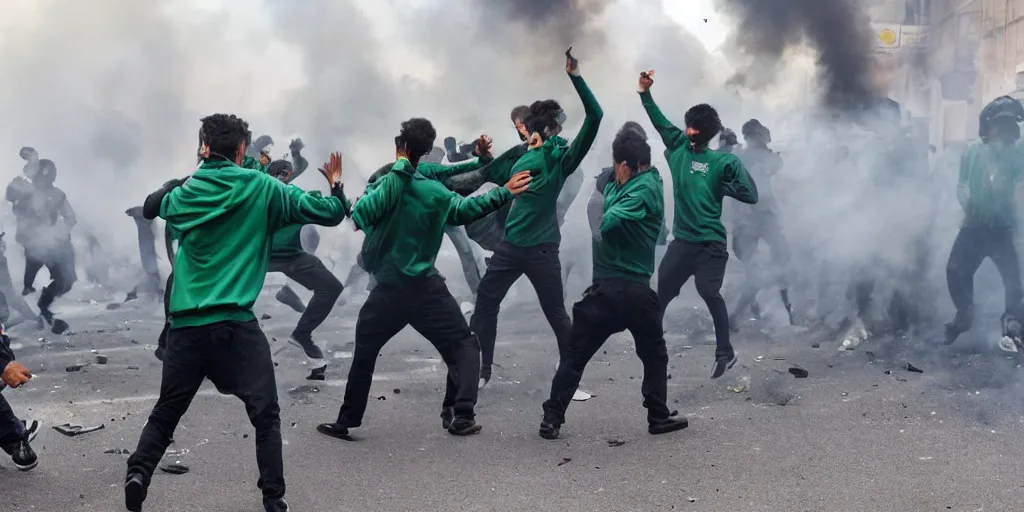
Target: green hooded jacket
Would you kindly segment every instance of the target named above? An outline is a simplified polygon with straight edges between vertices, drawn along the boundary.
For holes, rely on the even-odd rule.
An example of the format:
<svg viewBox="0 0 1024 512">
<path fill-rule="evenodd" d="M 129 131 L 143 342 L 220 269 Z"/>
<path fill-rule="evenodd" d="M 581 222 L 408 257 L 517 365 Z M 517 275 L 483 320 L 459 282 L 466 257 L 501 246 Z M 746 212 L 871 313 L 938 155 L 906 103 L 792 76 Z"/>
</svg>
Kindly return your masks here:
<svg viewBox="0 0 1024 512">
<path fill-rule="evenodd" d="M 594 279 L 620 278 L 649 285 L 655 268 L 655 249 L 663 232 L 664 216 L 664 203 L 663 182 L 658 170 L 653 167 L 639 173 L 621 186 L 612 180 L 605 186 L 603 212 L 600 227 L 601 238 L 593 242 Z"/>
</svg>

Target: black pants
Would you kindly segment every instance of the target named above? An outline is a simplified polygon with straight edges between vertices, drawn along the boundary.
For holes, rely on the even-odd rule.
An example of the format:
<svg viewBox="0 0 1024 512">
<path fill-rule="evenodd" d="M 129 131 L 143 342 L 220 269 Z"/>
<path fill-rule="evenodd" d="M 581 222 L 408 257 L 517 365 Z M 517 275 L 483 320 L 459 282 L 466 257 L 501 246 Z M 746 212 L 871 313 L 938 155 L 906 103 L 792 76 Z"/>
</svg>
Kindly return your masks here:
<svg viewBox="0 0 1024 512">
<path fill-rule="evenodd" d="M 28 440 L 28 434 L 20 420 L 15 415 L 11 407 L 1 393 L 0 395 L 0 449 L 3 449 L 6 453 L 11 454 L 11 450 L 14 444 Z M 0 384 L 1 389 L 3 384 Z"/>
<path fill-rule="evenodd" d="M 70 291 L 77 278 L 74 248 L 69 240 L 45 251 L 26 248 L 25 253 L 26 262 L 25 267 L 25 287 L 31 287 L 40 269 L 45 266 L 50 274 L 51 282 L 41 291 L 38 306 L 42 311 L 48 311 L 50 306 L 56 298 Z"/>
<path fill-rule="evenodd" d="M 351 428 L 360 426 L 365 412 L 376 362 L 384 345 L 409 324 L 438 350 L 448 369 L 446 389 L 442 407 L 454 407 L 456 417 L 473 419 L 478 392 L 479 364 L 479 344 L 466 322 L 457 302 L 448 290 L 442 277 L 436 275 L 431 277 L 413 278 L 402 284 L 380 283 L 371 291 L 358 316 L 355 332 L 355 346 L 343 403 L 339 411 L 337 423 Z"/>
<path fill-rule="evenodd" d="M 739 299 L 732 311 L 732 315 L 741 315 L 750 307 L 755 304 L 757 294 L 764 283 L 763 275 L 769 273 L 755 267 L 754 258 L 760 241 L 764 240 L 771 250 L 772 258 L 772 264 L 779 268 L 773 271 L 784 271 L 784 267 L 789 263 L 791 256 L 789 245 L 782 232 L 776 214 L 768 214 L 757 222 L 738 223 L 733 230 L 732 247 L 736 257 L 746 265 L 747 271 L 747 276 L 741 288 Z M 785 280 L 779 280 L 782 289 L 786 289 Z"/>
<path fill-rule="evenodd" d="M 302 253 L 293 257 L 283 258 L 273 258 L 269 261 L 268 272 L 280 272 L 314 293 L 298 322 L 293 334 L 300 337 L 310 337 L 313 330 L 320 326 L 330 313 L 343 289 L 341 282 L 326 268 L 320 259 L 310 253 Z"/>
<path fill-rule="evenodd" d="M 668 419 L 670 412 L 667 406 L 667 367 L 668 359 L 661 321 L 661 309 L 657 294 L 648 286 L 631 281 L 615 279 L 595 281 L 573 307 L 572 327 L 568 356 L 559 367 L 554 377 L 549 399 L 543 404 L 545 421 L 558 425 L 564 423 L 564 415 L 579 384 L 586 365 L 612 334 L 628 330 L 633 337 L 637 354 L 644 366 L 644 376 L 641 387 L 644 407 L 648 409 L 649 422 Z"/>
<path fill-rule="evenodd" d="M 173 270 L 168 276 L 163 294 L 163 304 L 165 315 L 165 324 L 158 338 L 158 348 L 163 349 L 166 347 L 168 337 L 170 330 L 170 299 L 172 290 L 173 276 Z"/>
<path fill-rule="evenodd" d="M 670 302 L 678 296 L 683 285 L 693 276 L 698 294 L 705 302 L 712 316 L 716 337 L 716 358 L 733 357 L 734 351 L 730 339 L 728 310 L 720 292 L 729 256 L 724 242 L 690 242 L 674 239 L 669 245 L 658 270 L 658 295 L 663 315 Z"/>
<path fill-rule="evenodd" d="M 541 308 L 556 336 L 561 361 L 568 353 L 568 346 L 572 325 L 565 307 L 558 245 L 554 244 L 543 244 L 532 247 L 517 247 L 503 240 L 488 260 L 487 269 L 478 290 L 476 307 L 470 323 L 472 331 L 479 337 L 482 353 L 482 365 L 488 369 L 493 363 L 495 347 L 498 315 L 501 303 L 514 283 L 525 274 L 533 286 L 538 296 Z"/>
<path fill-rule="evenodd" d="M 205 379 L 209 379 L 221 393 L 234 395 L 242 400 L 254 429 L 260 485 L 265 499 L 273 500 L 283 497 L 285 491 L 279 409 L 274 367 L 267 339 L 255 320 L 248 322 L 222 322 L 204 326 L 169 330 L 164 356 L 160 396 L 143 430 L 136 450 L 128 460 L 128 472 L 141 474 L 147 487 L 156 467 L 170 443 L 175 429 Z"/>
<path fill-rule="evenodd" d="M 963 332 L 969 330 L 973 322 L 974 288 L 974 275 L 985 258 L 990 258 L 997 268 L 1003 282 L 1005 297 L 1005 314 L 1019 320 L 1023 318 L 1021 310 L 1024 297 L 1020 267 L 1017 252 L 1013 244 L 1013 231 L 1009 229 L 978 227 L 962 227 L 954 242 L 949 258 L 946 271 L 949 293 L 957 311 L 954 324 L 958 331 Z"/>
</svg>

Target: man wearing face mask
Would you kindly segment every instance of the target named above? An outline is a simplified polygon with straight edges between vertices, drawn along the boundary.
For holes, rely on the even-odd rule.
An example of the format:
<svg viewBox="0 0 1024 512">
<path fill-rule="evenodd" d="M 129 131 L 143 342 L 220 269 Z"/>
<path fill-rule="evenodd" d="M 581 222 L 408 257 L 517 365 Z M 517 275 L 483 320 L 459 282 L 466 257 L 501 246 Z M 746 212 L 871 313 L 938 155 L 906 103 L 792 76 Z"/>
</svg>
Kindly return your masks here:
<svg viewBox="0 0 1024 512">
<path fill-rule="evenodd" d="M 142 432 L 136 451 L 129 459 L 125 485 L 126 509 L 141 512 L 153 472 L 170 443 L 175 427 L 207 377 L 221 393 L 236 395 L 244 402 L 254 431 L 264 509 L 269 512 L 286 512 L 279 405 L 270 348 L 252 310 L 265 280 L 273 234 L 282 227 L 294 224 L 339 225 L 349 210 L 341 182 L 340 156 L 332 156 L 332 163 L 321 171 L 330 184 L 330 197 L 321 197 L 290 187 L 267 175 L 240 167 L 251 137 L 247 123 L 233 115 L 217 114 L 203 118 L 200 133 L 200 166 L 186 181 L 175 180 L 145 199 L 144 213 L 152 213 L 151 206 L 159 203 L 159 214 L 179 240 L 168 307 L 170 324 L 164 354 L 160 396 Z"/>
<path fill-rule="evenodd" d="M 746 266 L 747 274 L 740 296 L 732 312 L 732 330 L 738 330 L 738 320 L 749 307 L 755 316 L 760 316 L 760 309 L 756 301 L 757 294 L 761 287 L 758 282 L 765 281 L 768 273 L 763 269 L 756 268 L 752 260 L 756 253 L 759 242 L 763 239 L 771 250 L 775 273 L 779 274 L 781 283 L 780 296 L 789 316 L 790 325 L 794 323 L 792 307 L 789 298 L 788 289 L 784 282 L 785 268 L 790 259 L 790 249 L 782 232 L 779 218 L 780 210 L 772 188 L 772 179 L 782 167 L 782 157 L 767 146 L 771 139 L 770 131 L 756 119 L 752 119 L 743 124 L 742 131 L 747 146 L 735 151 L 755 182 L 760 184 L 757 204 L 751 205 L 737 204 L 733 209 L 733 253 Z"/>
<path fill-rule="evenodd" d="M 328 316 L 342 291 L 342 284 L 324 265 L 321 260 L 311 253 L 304 250 L 302 240 L 304 230 L 307 238 L 315 238 L 318 246 L 319 237 L 313 225 L 292 224 L 282 227 L 273 234 L 268 272 L 280 272 L 314 293 L 308 305 L 303 306 L 294 291 L 287 287 L 281 289 L 275 298 L 288 305 L 301 307 L 301 316 L 289 339 L 289 343 L 302 349 L 309 360 L 312 375 L 323 372 L 327 364 L 321 348 L 313 340 L 312 333 Z M 298 188 L 291 184 L 293 178 L 291 161 L 278 160 L 270 163 L 267 169 L 268 174 L 286 184 L 290 188 Z M 308 192 L 317 195 L 318 191 Z"/>
<path fill-rule="evenodd" d="M 478 292 L 476 309 L 471 319 L 472 330 L 479 336 L 482 351 L 481 386 L 491 379 L 500 304 L 513 284 L 525 274 L 537 292 L 541 307 L 556 336 L 560 361 L 567 355 L 571 323 L 565 308 L 559 252 L 561 236 L 557 214 L 558 198 L 569 175 L 575 172 L 595 140 L 604 111 L 580 74 L 578 61 L 566 50 L 566 72 L 583 103 L 586 115 L 579 134 L 571 144 L 558 136 L 566 119 L 564 112 L 555 100 L 534 101 L 523 123 L 527 133 L 527 150 L 506 173 L 492 165 L 483 171 L 490 182 L 497 184 L 506 181 L 517 172 L 530 171 L 533 178 L 530 190 L 514 200 L 506 222 L 504 238 L 490 259 Z"/>
<path fill-rule="evenodd" d="M 712 316 L 716 335 L 716 352 L 711 378 L 718 378 L 738 361 L 731 342 L 728 311 L 720 291 L 728 259 L 725 228 L 721 221 L 722 200 L 726 195 L 748 204 L 757 204 L 758 188 L 740 160 L 733 154 L 711 150 L 707 145 L 723 129 L 717 111 L 708 104 L 700 104 L 690 108 L 684 115 L 686 130 L 681 130 L 669 121 L 654 102 L 650 89 L 654 82 L 652 71 L 640 73 L 638 90 L 642 104 L 663 140 L 673 181 L 675 211 L 672 240 L 658 270 L 658 293 L 663 313 L 689 278 L 694 277 L 698 293 L 707 305 Z"/>
<path fill-rule="evenodd" d="M 14 193 L 8 188 L 8 199 L 12 201 L 18 224 L 16 239 L 25 249 L 25 278 L 23 296 L 34 292 L 33 283 L 38 272 L 45 266 L 51 275 L 51 283 L 42 290 L 37 304 L 41 318 L 51 325 L 51 331 L 59 334 L 68 329 L 67 323 L 55 317 L 49 309 L 55 299 L 69 291 L 77 278 L 75 267 L 75 255 L 70 233 L 77 221 L 65 193 L 54 185 L 57 169 L 52 161 L 44 159 L 38 162 L 38 168 L 29 188 Z"/>
<path fill-rule="evenodd" d="M 1022 303 L 1024 299 L 1018 255 L 1014 245 L 1016 222 L 1015 192 L 1020 182 L 1024 163 L 1024 154 L 1017 142 L 1020 138 L 1020 124 L 1024 119 L 1024 108 L 1018 100 L 1004 95 L 985 106 L 979 117 L 979 141 L 970 146 L 961 157 L 957 195 L 965 217 L 952 247 L 947 266 L 947 283 L 950 295 L 957 311 L 955 318 L 945 326 L 947 344 L 953 343 L 960 334 L 970 329 L 974 319 L 973 278 L 984 259 L 990 258 L 1000 272 L 1005 292 L 1005 310 L 1002 317 L 1003 337 L 999 347 L 1014 352 L 1024 351 L 1021 338 Z"/>
</svg>

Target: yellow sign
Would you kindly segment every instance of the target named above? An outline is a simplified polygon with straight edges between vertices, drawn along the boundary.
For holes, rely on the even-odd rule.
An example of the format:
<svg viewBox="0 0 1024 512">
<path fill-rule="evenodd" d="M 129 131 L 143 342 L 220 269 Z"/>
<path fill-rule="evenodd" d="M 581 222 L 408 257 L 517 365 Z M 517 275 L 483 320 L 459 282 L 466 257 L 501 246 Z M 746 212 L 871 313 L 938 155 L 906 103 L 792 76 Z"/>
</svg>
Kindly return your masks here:
<svg viewBox="0 0 1024 512">
<path fill-rule="evenodd" d="M 893 30 L 888 28 L 884 28 L 879 34 L 879 41 L 885 46 L 891 46 L 895 45 L 898 39 L 897 33 Z"/>
</svg>

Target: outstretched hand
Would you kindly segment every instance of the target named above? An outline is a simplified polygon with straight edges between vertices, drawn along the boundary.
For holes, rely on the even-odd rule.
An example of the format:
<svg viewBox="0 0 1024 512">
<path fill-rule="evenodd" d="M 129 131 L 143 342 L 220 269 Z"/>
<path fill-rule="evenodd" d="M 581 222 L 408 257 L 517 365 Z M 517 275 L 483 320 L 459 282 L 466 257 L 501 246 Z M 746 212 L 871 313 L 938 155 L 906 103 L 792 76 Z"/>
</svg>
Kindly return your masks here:
<svg viewBox="0 0 1024 512">
<path fill-rule="evenodd" d="M 655 70 L 649 70 L 640 73 L 638 85 L 638 90 L 640 93 L 649 91 L 654 82 L 654 78 Z"/>
<path fill-rule="evenodd" d="M 505 188 L 509 190 L 515 198 L 527 190 L 532 177 L 530 171 L 520 171 L 512 176 L 512 178 L 505 184 Z"/>
<path fill-rule="evenodd" d="M 15 361 L 12 361 L 5 367 L 0 378 L 3 383 L 13 388 L 17 388 L 26 383 L 32 378 L 31 372 L 23 365 Z"/>
<path fill-rule="evenodd" d="M 571 53 L 573 47 L 569 47 L 565 52 L 566 60 L 566 72 L 571 75 L 576 76 L 580 75 L 579 67 L 579 63 L 577 59 L 573 57 Z"/>
<path fill-rule="evenodd" d="M 493 141 L 492 138 L 485 134 L 482 134 L 477 140 L 475 148 L 473 152 L 473 156 L 481 157 L 489 154 L 490 153 Z"/>
<path fill-rule="evenodd" d="M 339 152 L 335 152 L 330 155 L 329 161 L 318 169 L 321 174 L 326 178 L 331 186 L 340 185 L 342 178 L 342 154 Z"/>
</svg>

